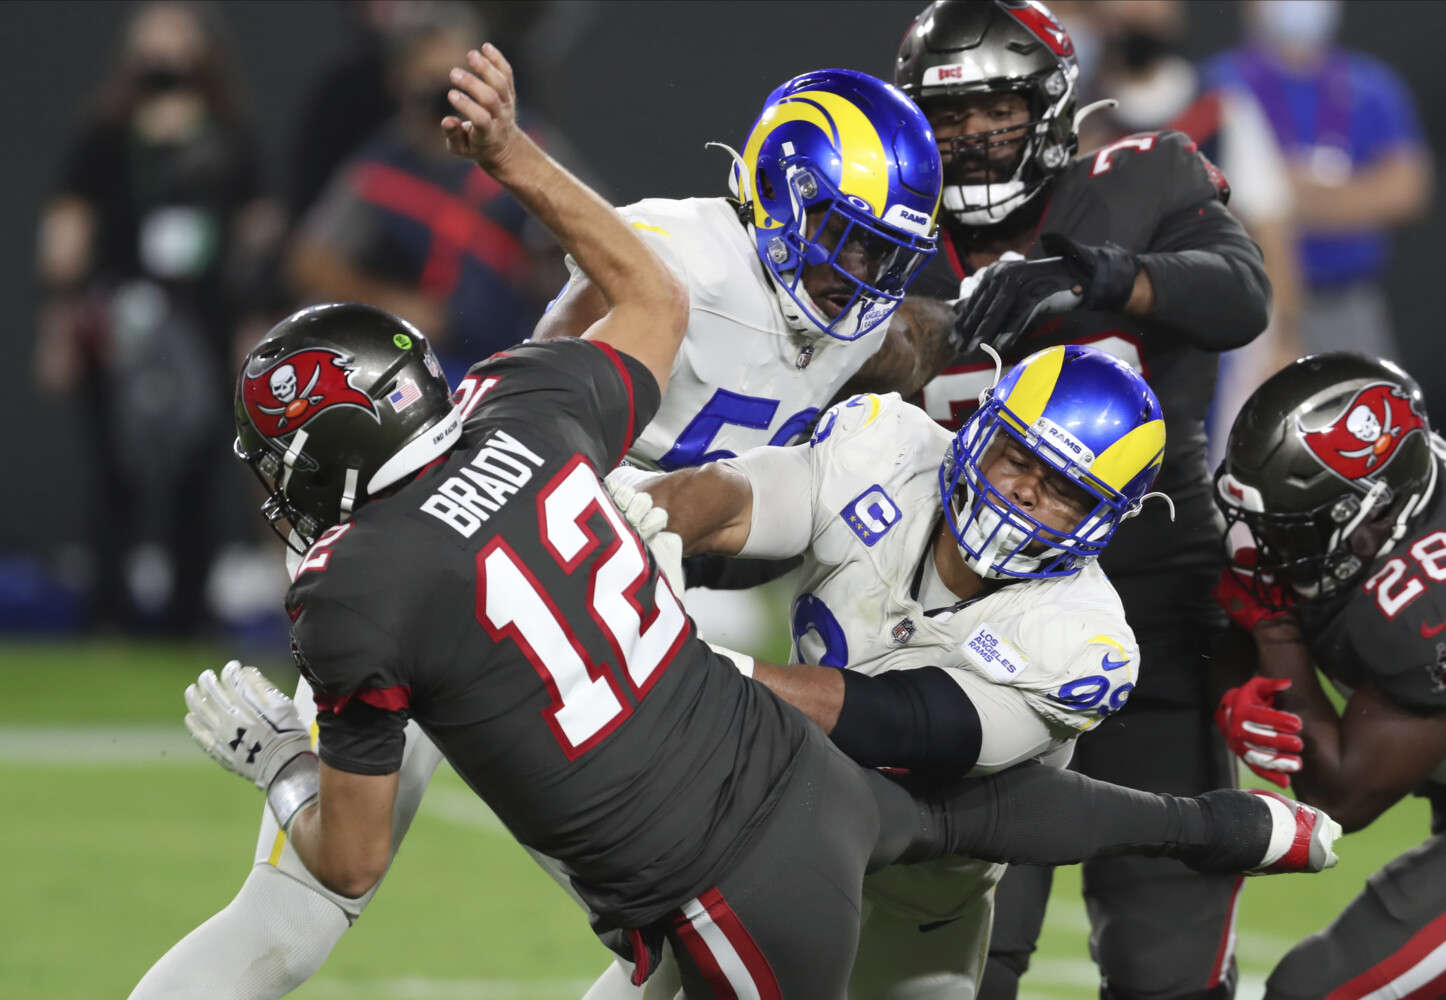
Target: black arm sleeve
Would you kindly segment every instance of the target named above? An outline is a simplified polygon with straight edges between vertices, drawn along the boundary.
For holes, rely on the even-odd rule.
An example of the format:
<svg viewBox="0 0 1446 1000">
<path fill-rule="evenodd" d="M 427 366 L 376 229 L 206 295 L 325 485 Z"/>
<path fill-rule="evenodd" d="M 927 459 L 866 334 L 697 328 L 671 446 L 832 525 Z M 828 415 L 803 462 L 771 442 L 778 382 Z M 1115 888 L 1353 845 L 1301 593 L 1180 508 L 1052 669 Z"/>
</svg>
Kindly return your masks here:
<svg viewBox="0 0 1446 1000">
<path fill-rule="evenodd" d="M 978 713 L 964 690 L 939 667 L 931 666 L 918 669 L 889 671 L 873 676 L 845 670 L 845 695 L 837 723 L 829 735 L 835 744 L 859 764 L 871 767 L 901 767 L 931 776 L 950 777 L 965 774 L 976 762 L 981 749 L 982 731 Z"/>
<path fill-rule="evenodd" d="M 1270 315 L 1271 291 L 1260 249 L 1222 203 L 1211 200 L 1163 218 L 1148 252 L 1139 255 L 1155 290 L 1155 306 L 1148 319 L 1178 333 L 1193 346 L 1210 351 L 1221 351 L 1243 346 L 1264 330 Z"/>
</svg>

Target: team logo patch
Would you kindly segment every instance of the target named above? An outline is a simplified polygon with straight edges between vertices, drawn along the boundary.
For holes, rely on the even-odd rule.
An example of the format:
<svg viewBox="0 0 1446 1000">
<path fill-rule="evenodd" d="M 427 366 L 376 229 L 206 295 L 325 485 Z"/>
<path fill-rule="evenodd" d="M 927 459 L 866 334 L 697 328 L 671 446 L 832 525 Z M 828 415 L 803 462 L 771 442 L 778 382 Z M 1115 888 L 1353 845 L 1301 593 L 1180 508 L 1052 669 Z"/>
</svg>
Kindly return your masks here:
<svg viewBox="0 0 1446 1000">
<path fill-rule="evenodd" d="M 898 507 L 879 485 L 870 487 L 843 508 L 840 516 L 852 531 L 869 547 L 875 545 L 902 516 Z"/>
<path fill-rule="evenodd" d="M 962 647 L 965 657 L 1000 683 L 1014 683 L 1028 667 L 1029 662 L 1026 656 L 1004 637 L 997 634 L 986 624 L 980 624 L 965 640 Z"/>
<path fill-rule="evenodd" d="M 1360 390 L 1330 424 L 1318 430 L 1307 430 L 1297 421 L 1297 431 L 1314 457 L 1331 472 L 1348 481 L 1356 481 L 1378 473 L 1396 454 L 1401 443 L 1414 432 L 1425 433 L 1423 417 L 1414 411 L 1409 398 L 1399 388 L 1388 383 L 1375 383 Z"/>
<path fill-rule="evenodd" d="M 893 639 L 896 643 L 903 644 L 908 643 L 915 633 L 917 625 L 910 618 L 905 617 L 893 627 L 891 634 Z"/>
<path fill-rule="evenodd" d="M 349 407 L 364 410 L 380 423 L 380 418 L 370 398 L 350 383 L 355 370 L 351 358 L 337 351 L 317 348 L 299 351 L 286 356 L 270 366 L 255 371 L 249 366 L 243 382 L 242 394 L 245 407 L 254 425 L 265 436 L 274 437 L 295 432 L 321 412 L 336 407 Z"/>
</svg>

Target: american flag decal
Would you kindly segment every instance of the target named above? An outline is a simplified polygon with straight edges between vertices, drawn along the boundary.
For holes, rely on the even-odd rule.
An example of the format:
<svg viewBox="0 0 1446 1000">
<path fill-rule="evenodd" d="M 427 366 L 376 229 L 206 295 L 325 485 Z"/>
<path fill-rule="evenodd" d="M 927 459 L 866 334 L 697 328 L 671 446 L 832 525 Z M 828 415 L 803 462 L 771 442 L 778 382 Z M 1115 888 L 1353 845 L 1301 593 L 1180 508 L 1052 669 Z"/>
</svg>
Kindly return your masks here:
<svg viewBox="0 0 1446 1000">
<path fill-rule="evenodd" d="M 414 381 L 406 378 L 395 390 L 386 397 L 395 412 L 400 412 L 422 397 L 421 393 Z"/>
</svg>

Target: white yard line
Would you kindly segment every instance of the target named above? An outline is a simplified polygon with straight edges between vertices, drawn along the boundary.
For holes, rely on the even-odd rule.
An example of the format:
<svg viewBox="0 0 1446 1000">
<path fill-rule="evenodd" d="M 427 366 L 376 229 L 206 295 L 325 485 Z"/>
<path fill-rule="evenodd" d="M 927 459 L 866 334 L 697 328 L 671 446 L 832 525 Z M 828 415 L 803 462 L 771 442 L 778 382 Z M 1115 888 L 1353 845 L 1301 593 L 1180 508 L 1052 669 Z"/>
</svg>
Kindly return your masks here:
<svg viewBox="0 0 1446 1000">
<path fill-rule="evenodd" d="M 0 725 L 0 763 L 34 766 L 94 766 L 121 765 L 214 766 L 191 740 L 179 720 L 174 724 L 123 726 L 54 726 Z"/>
<path fill-rule="evenodd" d="M 409 976 L 387 979 L 365 980 L 349 980 L 316 978 L 307 983 L 301 996 L 353 1000 L 376 997 L 392 1000 L 576 1000 L 594 983 L 592 979 L 525 980 L 507 979 L 471 979 L 447 980 Z"/>
</svg>

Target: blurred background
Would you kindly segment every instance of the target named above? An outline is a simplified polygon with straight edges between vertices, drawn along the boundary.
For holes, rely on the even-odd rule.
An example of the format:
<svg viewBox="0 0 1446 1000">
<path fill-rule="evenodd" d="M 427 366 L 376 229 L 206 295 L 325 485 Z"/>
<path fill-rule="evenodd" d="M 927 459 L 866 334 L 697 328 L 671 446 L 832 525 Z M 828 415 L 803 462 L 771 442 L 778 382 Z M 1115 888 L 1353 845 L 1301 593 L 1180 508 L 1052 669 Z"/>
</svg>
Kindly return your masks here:
<svg viewBox="0 0 1446 1000">
<path fill-rule="evenodd" d="M 471 362 L 522 338 L 566 277 L 556 248 L 484 174 L 443 156 L 438 130 L 448 69 L 481 38 L 497 42 L 516 66 L 523 124 L 557 157 L 615 201 L 726 194 L 727 156 L 704 143 L 740 144 L 770 89 L 804 70 L 833 65 L 890 77 L 895 47 L 921 2 L 340 2 L 1 2 L 0 307 L 16 391 L 0 394 L 0 464 L 17 477 L 0 504 L 0 662 L 8 697 L 0 706 L 0 780 L 55 811 L 52 823 L 0 832 L 0 849 L 10 858 L 55 851 L 55 825 L 129 830 L 136 848 L 73 843 L 79 857 L 108 859 L 97 873 L 68 860 L 27 874 L 36 899 L 69 900 L 47 923 L 0 928 L 0 979 L 10 996 L 121 995 L 173 939 L 227 900 L 244 873 L 257 803 L 193 764 L 179 727 L 179 683 L 227 655 L 245 655 L 286 680 L 281 553 L 253 513 L 258 495 L 229 456 L 233 365 L 273 322 L 308 301 L 360 298 L 400 312 L 435 340 L 453 382 Z M 1278 296 L 1270 335 L 1226 361 L 1216 424 L 1273 368 L 1304 350 L 1349 346 L 1398 359 L 1423 385 L 1438 427 L 1446 417 L 1446 366 L 1436 339 L 1442 280 L 1435 245 L 1446 229 L 1438 172 L 1446 161 L 1446 7 L 1414 2 L 1099 2 L 1052 4 L 1075 40 L 1087 95 L 1122 101 L 1085 123 L 1082 153 L 1130 132 L 1173 125 L 1194 136 L 1230 177 L 1235 209 L 1265 250 Z M 564 996 L 601 958 L 580 920 L 470 804 L 440 794 L 413 839 L 454 837 L 476 867 L 477 907 L 453 932 L 497 941 L 494 915 L 517 941 L 479 951 L 437 936 L 456 906 L 449 860 L 392 897 L 368 933 L 420 935 L 408 957 L 348 941 L 308 996 Z M 1399 836 L 1379 823 L 1361 836 L 1381 841 L 1308 890 L 1257 892 L 1285 909 L 1261 909 L 1241 951 L 1248 987 L 1295 938 L 1322 925 L 1382 861 L 1420 838 L 1425 822 L 1410 803 Z M 1064 881 L 1043 959 L 1031 996 L 1093 996 L 1077 893 Z M 145 900 L 145 916 L 109 938 L 116 962 L 66 962 L 98 886 L 113 900 Z M 175 811 L 147 763 L 177 758 L 169 777 L 206 803 L 206 824 L 153 856 L 157 810 Z M 785 594 L 774 590 L 732 644 L 776 651 Z M 517 907 L 556 905 L 531 939 Z M 59 784 L 47 756 L 81 768 Z M 474 855 L 477 828 L 503 853 Z M 524 881 L 498 894 L 500 867 Z M 415 908 L 428 907 L 434 927 L 414 927 Z"/>
</svg>

